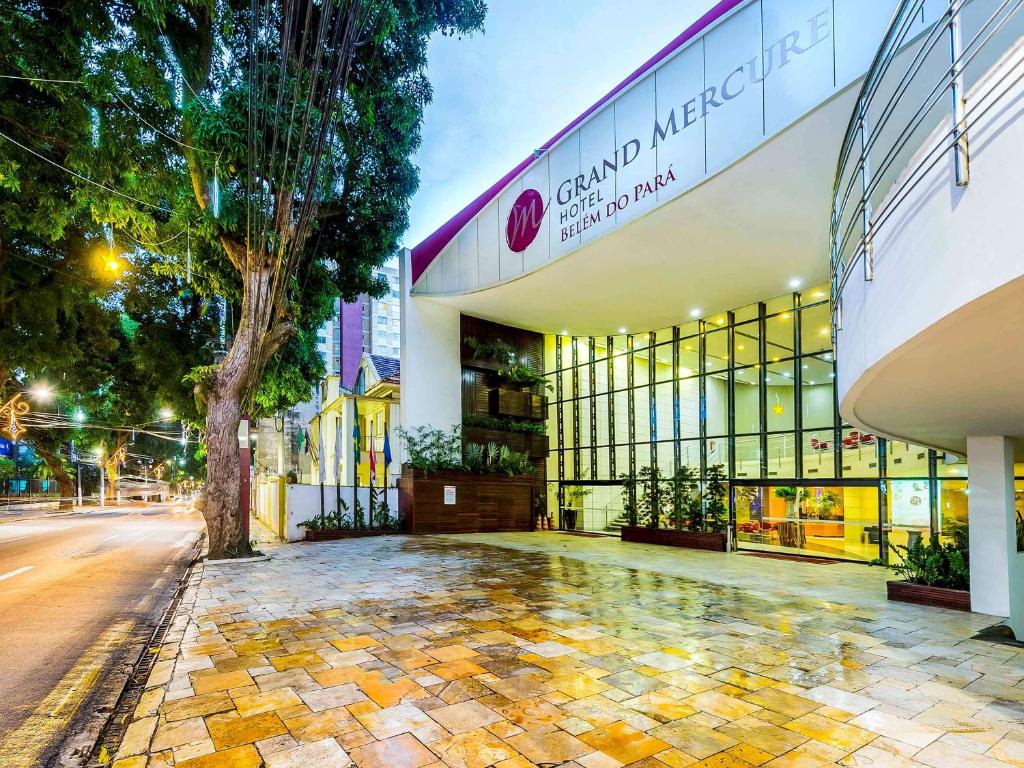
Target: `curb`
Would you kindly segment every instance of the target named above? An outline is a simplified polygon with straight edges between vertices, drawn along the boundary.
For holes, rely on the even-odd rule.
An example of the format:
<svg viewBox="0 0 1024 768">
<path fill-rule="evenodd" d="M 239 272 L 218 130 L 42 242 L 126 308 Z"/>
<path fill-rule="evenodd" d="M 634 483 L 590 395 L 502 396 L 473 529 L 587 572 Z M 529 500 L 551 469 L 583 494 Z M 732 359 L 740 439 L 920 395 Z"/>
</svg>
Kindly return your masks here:
<svg viewBox="0 0 1024 768">
<path fill-rule="evenodd" d="M 151 672 L 158 659 L 160 650 L 175 619 L 182 600 L 193 578 L 197 565 L 200 564 L 202 536 L 197 542 L 194 556 L 181 578 L 169 603 L 147 642 L 143 646 L 136 661 L 125 680 L 112 711 L 100 727 L 90 751 L 81 766 L 109 765 L 117 751 L 140 700 Z"/>
</svg>

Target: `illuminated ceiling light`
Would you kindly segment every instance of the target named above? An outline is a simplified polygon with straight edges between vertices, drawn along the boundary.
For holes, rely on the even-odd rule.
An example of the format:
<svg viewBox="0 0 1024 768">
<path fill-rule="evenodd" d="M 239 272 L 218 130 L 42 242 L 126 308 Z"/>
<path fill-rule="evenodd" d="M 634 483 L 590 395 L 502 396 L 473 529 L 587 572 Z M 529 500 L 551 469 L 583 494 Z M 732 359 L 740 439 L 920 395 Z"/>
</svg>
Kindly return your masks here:
<svg viewBox="0 0 1024 768">
<path fill-rule="evenodd" d="M 694 308 L 689 313 L 691 318 L 698 318 L 701 314 L 701 310 L 698 308 Z"/>
<path fill-rule="evenodd" d="M 786 319 L 790 319 L 790 313 L 786 312 L 781 315 L 781 318 L 785 320 Z"/>
<path fill-rule="evenodd" d="M 814 381 L 810 381 L 811 386 L 812 385 L 814 385 L 817 383 Z"/>
<path fill-rule="evenodd" d="M 568 330 L 562 330 L 560 334 L 562 336 L 568 336 L 569 333 Z"/>
<path fill-rule="evenodd" d="M 800 278 L 794 278 L 789 281 L 790 288 L 795 289 L 799 288 L 802 284 Z"/>
<path fill-rule="evenodd" d="M 824 297 L 825 293 L 819 290 L 815 291 L 812 295 L 813 298 L 820 298 Z"/>
<path fill-rule="evenodd" d="M 834 379 L 835 378 L 835 374 L 834 373 L 830 373 L 829 376 Z"/>
<path fill-rule="evenodd" d="M 825 359 L 828 360 L 832 360 L 832 355 L 833 354 L 829 353 L 825 355 Z"/>
<path fill-rule="evenodd" d="M 618 332 L 620 333 L 618 334 L 625 334 L 627 333 L 627 329 L 625 327 L 621 327 Z"/>
<path fill-rule="evenodd" d="M 694 374 L 691 369 L 684 367 L 679 368 L 679 377 L 688 377 Z"/>
<path fill-rule="evenodd" d="M 692 345 L 687 345 L 683 348 L 687 351 L 693 351 L 693 349 Z"/>
<path fill-rule="evenodd" d="M 787 372 L 783 372 L 782 375 L 785 377 L 789 378 L 791 374 Z"/>
<path fill-rule="evenodd" d="M 719 318 L 715 321 L 717 325 L 721 326 L 725 324 L 725 320 L 723 318 Z"/>
<path fill-rule="evenodd" d="M 741 351 L 745 349 L 744 345 L 739 345 L 738 344 L 737 349 Z"/>
<path fill-rule="evenodd" d="M 819 333 L 822 335 L 828 335 L 829 331 L 828 327 L 824 327 L 820 329 Z"/>
<path fill-rule="evenodd" d="M 772 360 L 772 362 L 777 362 L 781 359 L 778 357 L 773 357 Z"/>
</svg>

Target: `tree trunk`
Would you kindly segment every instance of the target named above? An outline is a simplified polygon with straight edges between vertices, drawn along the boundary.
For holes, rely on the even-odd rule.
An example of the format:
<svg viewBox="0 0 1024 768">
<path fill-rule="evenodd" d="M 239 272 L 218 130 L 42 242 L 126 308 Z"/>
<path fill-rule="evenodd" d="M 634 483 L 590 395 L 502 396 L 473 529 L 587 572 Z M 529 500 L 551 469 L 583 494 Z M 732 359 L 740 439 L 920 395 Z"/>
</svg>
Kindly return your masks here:
<svg viewBox="0 0 1024 768">
<path fill-rule="evenodd" d="M 76 492 L 76 482 L 67 471 L 60 456 L 34 445 L 34 450 L 46 465 L 53 477 L 57 480 L 60 493 L 60 499 L 58 509 L 69 509 L 73 508 Z"/>
<path fill-rule="evenodd" d="M 272 270 L 251 270 L 243 276 L 243 298 L 238 327 L 227 354 L 210 381 L 197 387 L 197 395 L 206 401 L 207 484 L 198 505 L 207 523 L 209 557 L 214 559 L 249 555 L 251 549 L 244 535 L 243 512 L 240 508 L 240 484 L 241 472 L 237 432 L 241 419 L 243 402 L 257 387 L 269 358 L 278 350 L 291 333 L 291 323 L 277 315 L 275 308 Z"/>
<path fill-rule="evenodd" d="M 207 482 L 199 506 L 206 520 L 209 543 L 209 557 L 216 559 L 247 554 L 249 550 L 239 509 L 240 487 L 240 465 L 237 433 L 241 416 L 240 397 L 219 379 L 207 392 Z"/>
</svg>

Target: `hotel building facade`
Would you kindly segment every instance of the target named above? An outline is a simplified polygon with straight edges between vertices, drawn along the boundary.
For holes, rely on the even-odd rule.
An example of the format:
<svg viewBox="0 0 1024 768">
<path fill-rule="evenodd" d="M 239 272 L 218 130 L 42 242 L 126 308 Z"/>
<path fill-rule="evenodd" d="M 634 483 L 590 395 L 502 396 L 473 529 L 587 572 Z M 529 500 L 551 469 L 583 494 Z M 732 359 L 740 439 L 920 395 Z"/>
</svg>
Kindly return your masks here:
<svg viewBox="0 0 1024 768">
<path fill-rule="evenodd" d="M 465 345 L 471 335 L 507 339 L 524 364 L 545 375 L 549 455 L 537 468 L 550 511 L 573 509 L 561 527 L 597 533 L 616 531 L 625 513 L 621 476 L 654 466 L 668 475 L 685 465 L 703 479 L 716 467 L 728 477 L 729 535 L 735 549 L 864 561 L 888 560 L 891 544 L 907 545 L 964 524 L 970 528 L 973 610 L 1007 617 L 1024 637 L 1024 555 L 1019 551 L 1024 467 L 1024 363 L 1020 354 L 1024 285 L 1019 196 L 1023 154 L 1024 13 L 1003 0 L 724 0 L 422 243 L 402 256 L 402 423 L 443 427 L 466 423 L 482 381 Z"/>
</svg>

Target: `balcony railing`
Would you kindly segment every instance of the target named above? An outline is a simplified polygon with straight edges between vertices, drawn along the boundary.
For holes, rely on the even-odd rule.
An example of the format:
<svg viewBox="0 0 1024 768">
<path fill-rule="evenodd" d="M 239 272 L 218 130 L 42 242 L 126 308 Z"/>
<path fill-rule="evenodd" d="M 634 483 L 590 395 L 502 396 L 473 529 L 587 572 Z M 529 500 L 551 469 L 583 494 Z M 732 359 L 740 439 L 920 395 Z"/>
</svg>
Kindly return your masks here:
<svg viewBox="0 0 1024 768">
<path fill-rule="evenodd" d="M 1024 0 L 901 0 L 863 82 L 841 149 L 834 183 L 831 228 L 831 255 L 833 331 L 842 330 L 843 290 L 857 272 L 867 281 L 875 279 L 874 239 L 903 203 L 939 163 L 952 161 L 956 184 L 964 188 L 970 182 L 969 139 L 973 127 L 1024 77 L 1024 55 L 1016 45 L 1022 33 Z"/>
</svg>

